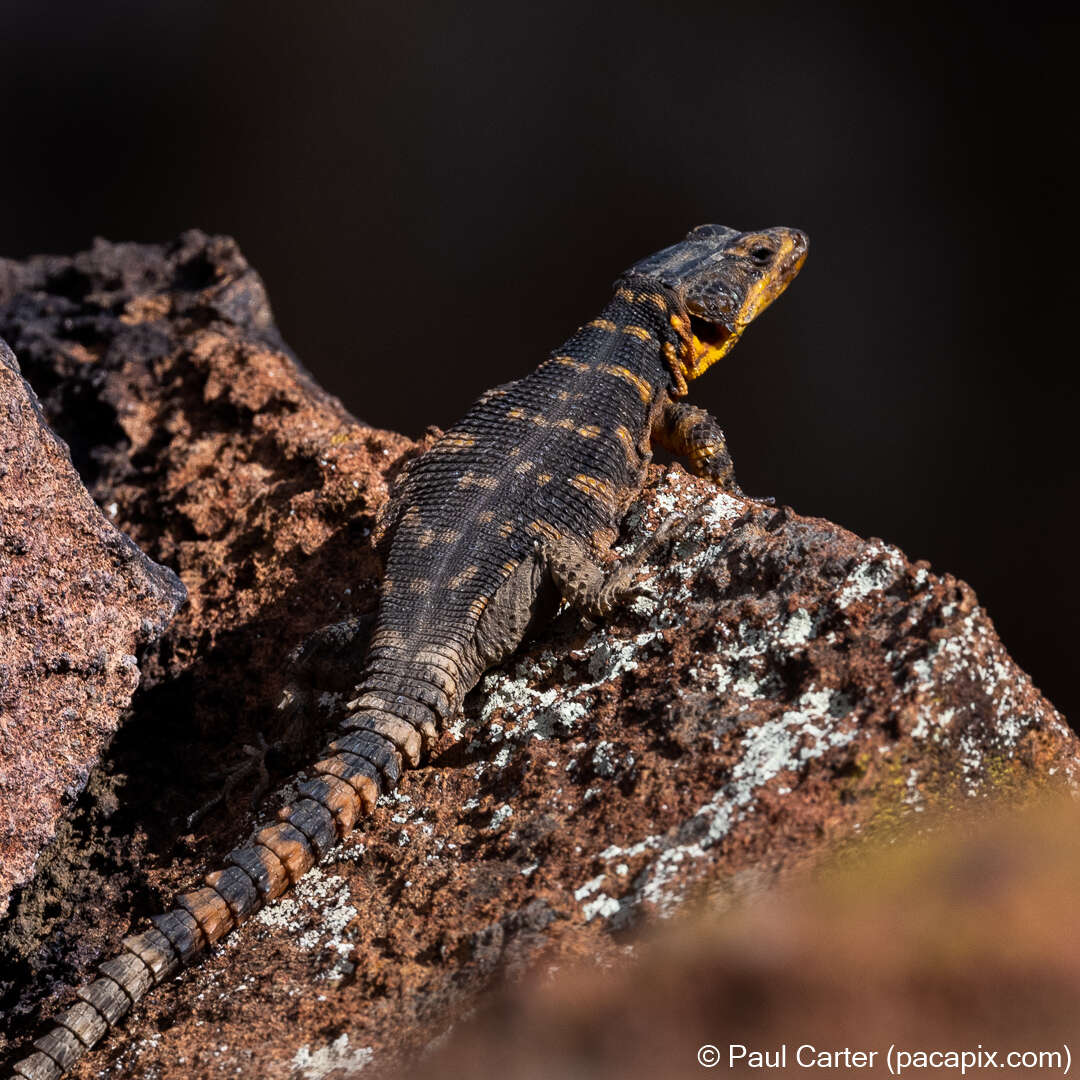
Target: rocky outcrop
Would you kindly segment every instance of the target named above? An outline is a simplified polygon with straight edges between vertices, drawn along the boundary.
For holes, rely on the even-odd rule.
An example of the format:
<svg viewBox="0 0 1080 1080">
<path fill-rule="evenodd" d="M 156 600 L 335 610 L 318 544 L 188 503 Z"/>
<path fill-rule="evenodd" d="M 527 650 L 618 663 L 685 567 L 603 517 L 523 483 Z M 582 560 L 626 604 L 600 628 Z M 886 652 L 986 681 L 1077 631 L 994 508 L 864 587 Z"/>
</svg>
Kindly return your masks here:
<svg viewBox="0 0 1080 1080">
<path fill-rule="evenodd" d="M 6 911 L 11 889 L 30 878 L 40 849 L 53 837 L 61 814 L 79 792 L 121 720 L 140 678 L 135 652 L 158 637 L 185 597 L 173 572 L 152 562 L 98 510 L 73 468 L 65 445 L 48 429 L 36 399 L 6 344 L 0 339 L 0 916 Z"/>
<path fill-rule="evenodd" d="M 475 1003 L 478 993 L 551 952 L 615 960 L 631 933 L 699 898 L 722 905 L 934 811 L 1078 783 L 1077 740 L 1008 655 L 969 588 L 877 540 L 863 540 L 828 522 L 722 494 L 676 467 L 656 470 L 623 529 L 626 551 L 673 511 L 697 516 L 683 538 L 642 573 L 644 594 L 602 627 L 565 612 L 510 663 L 485 677 L 436 755 L 290 896 L 260 913 L 186 976 L 154 992 L 75 1075 L 90 1076 L 111 1061 L 122 1074 L 314 1076 L 406 1063 Z M 369 533 L 391 477 L 416 444 L 360 424 L 313 384 L 276 336 L 261 284 L 230 242 L 191 233 L 167 248 L 103 244 L 76 258 L 0 264 L 0 331 L 13 340 L 51 418 L 71 440 L 88 486 L 148 553 L 177 569 L 192 598 L 149 661 L 154 683 L 100 770 L 99 797 L 86 801 L 52 867 L 74 866 L 91 849 L 104 869 L 37 875 L 1 943 L 10 1040 L 31 1031 L 36 1010 L 52 1012 L 94 963 L 142 916 L 194 881 L 252 825 L 247 794 L 260 771 L 236 772 L 262 738 L 272 749 L 259 766 L 279 781 L 317 745 L 319 728 L 345 702 L 363 646 L 324 645 L 303 669 L 283 671 L 283 657 L 313 627 L 371 611 L 378 585 Z M 193 834 L 184 819 L 210 804 Z M 287 708 L 273 708 L 288 683 Z M 232 777 L 229 798 L 212 803 Z"/>
</svg>

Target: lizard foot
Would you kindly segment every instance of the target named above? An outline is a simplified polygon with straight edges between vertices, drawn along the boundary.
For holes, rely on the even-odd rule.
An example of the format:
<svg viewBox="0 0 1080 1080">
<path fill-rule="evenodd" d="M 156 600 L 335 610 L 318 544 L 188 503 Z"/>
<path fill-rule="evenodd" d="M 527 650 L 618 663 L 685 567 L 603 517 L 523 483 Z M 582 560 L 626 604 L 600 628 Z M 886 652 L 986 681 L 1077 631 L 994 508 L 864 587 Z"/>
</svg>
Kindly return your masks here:
<svg viewBox="0 0 1080 1080">
<path fill-rule="evenodd" d="M 256 781 L 251 797 L 252 807 L 257 808 L 259 801 L 269 791 L 271 784 L 269 771 L 267 767 L 267 758 L 270 753 L 283 748 L 280 742 L 268 743 L 261 733 L 257 733 L 258 746 L 245 745 L 242 750 L 246 760 L 226 775 L 224 784 L 213 797 L 186 817 L 187 829 L 193 828 L 218 806 L 227 805 L 238 787 L 254 773 Z M 221 779 L 224 774 L 218 773 L 217 778 Z"/>
</svg>

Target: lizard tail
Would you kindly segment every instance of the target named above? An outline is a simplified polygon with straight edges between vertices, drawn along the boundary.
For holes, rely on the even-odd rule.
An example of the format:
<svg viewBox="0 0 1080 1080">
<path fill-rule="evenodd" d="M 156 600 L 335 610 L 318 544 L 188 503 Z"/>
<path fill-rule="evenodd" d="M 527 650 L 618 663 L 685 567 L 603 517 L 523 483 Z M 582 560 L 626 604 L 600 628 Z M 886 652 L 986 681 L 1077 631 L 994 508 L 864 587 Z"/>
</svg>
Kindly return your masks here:
<svg viewBox="0 0 1080 1080">
<path fill-rule="evenodd" d="M 414 764 L 419 751 L 419 732 L 380 710 L 360 710 L 343 721 L 338 736 L 327 746 L 326 755 L 308 770 L 315 776 L 296 785 L 300 798 L 278 811 L 279 822 L 259 829 L 247 844 L 231 851 L 225 868 L 206 875 L 204 887 L 177 896 L 174 909 L 151 919 L 152 928 L 123 940 L 121 953 L 98 966 L 98 977 L 77 991 L 77 1002 L 54 1018 L 54 1027 L 34 1042 L 35 1052 L 15 1064 L 13 1080 L 57 1080 L 152 988 L 189 963 L 192 959 L 293 885 L 353 828 L 358 819 L 371 813 L 379 796 L 396 788 L 404 758 Z M 393 726 L 394 738 L 379 733 Z"/>
</svg>

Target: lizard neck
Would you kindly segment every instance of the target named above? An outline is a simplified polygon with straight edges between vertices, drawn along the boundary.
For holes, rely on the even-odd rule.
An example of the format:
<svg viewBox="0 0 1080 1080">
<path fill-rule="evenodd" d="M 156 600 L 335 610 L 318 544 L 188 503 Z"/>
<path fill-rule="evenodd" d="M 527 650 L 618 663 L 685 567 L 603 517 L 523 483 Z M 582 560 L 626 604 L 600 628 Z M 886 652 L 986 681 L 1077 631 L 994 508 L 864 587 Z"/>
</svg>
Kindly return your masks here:
<svg viewBox="0 0 1080 1080">
<path fill-rule="evenodd" d="M 595 392 L 607 382 L 612 391 L 639 398 L 647 405 L 685 394 L 685 380 L 680 380 L 680 369 L 672 365 L 670 358 L 678 355 L 682 347 L 677 314 L 679 303 L 668 291 L 644 278 L 629 278 L 618 281 L 614 294 L 599 316 L 579 328 L 541 367 L 541 371 L 553 364 L 561 364 L 571 369 L 560 376 L 564 386 L 578 384 Z M 619 376 L 613 381 L 596 378 L 603 374 Z"/>
<path fill-rule="evenodd" d="M 614 324 L 618 333 L 638 343 L 625 353 L 640 369 L 640 374 L 647 378 L 657 398 L 663 392 L 672 399 L 686 396 L 687 388 L 683 358 L 686 353 L 688 320 L 683 306 L 672 292 L 646 278 L 631 275 L 617 282 L 615 292 L 600 318 Z"/>
</svg>

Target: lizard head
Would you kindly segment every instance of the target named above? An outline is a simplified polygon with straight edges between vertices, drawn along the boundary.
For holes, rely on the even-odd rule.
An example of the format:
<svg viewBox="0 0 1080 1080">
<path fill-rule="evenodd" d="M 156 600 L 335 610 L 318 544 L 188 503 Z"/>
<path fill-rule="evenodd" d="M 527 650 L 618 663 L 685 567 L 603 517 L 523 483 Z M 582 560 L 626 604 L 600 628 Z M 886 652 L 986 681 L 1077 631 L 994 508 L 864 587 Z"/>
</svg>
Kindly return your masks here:
<svg viewBox="0 0 1080 1080">
<path fill-rule="evenodd" d="M 743 232 L 717 225 L 701 225 L 690 231 L 685 240 L 638 262 L 627 271 L 626 277 L 644 277 L 674 293 L 681 309 L 672 313 L 671 320 L 681 345 L 666 352 L 680 391 L 685 393 L 685 381 L 696 378 L 734 347 L 747 325 L 783 292 L 801 269 L 808 251 L 808 237 L 798 229 L 779 227 Z"/>
</svg>

